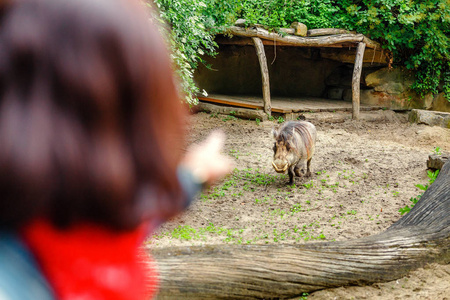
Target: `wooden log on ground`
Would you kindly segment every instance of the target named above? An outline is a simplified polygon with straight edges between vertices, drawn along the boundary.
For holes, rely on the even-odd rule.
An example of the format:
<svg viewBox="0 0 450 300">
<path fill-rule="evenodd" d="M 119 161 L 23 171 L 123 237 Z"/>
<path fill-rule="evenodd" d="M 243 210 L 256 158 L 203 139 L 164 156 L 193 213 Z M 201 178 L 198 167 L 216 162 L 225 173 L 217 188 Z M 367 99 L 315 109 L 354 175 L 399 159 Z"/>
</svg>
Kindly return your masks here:
<svg viewBox="0 0 450 300">
<path fill-rule="evenodd" d="M 257 37 L 277 42 L 290 44 L 294 46 L 317 47 L 325 47 L 345 43 L 358 43 L 364 41 L 365 37 L 367 39 L 364 35 L 360 34 L 343 34 L 324 36 L 315 37 L 287 36 L 282 36 L 279 34 L 274 32 L 270 32 L 265 29 L 257 27 L 251 28 L 244 28 L 235 26 L 231 26 L 225 30 L 224 34 L 229 35 L 234 35 L 244 37 Z M 378 43 L 371 41 L 370 46 L 377 44 Z"/>
<path fill-rule="evenodd" d="M 264 105 L 264 111 L 270 118 L 271 114 L 271 110 L 270 87 L 269 74 L 266 57 L 265 53 L 264 46 L 260 38 L 252 37 L 256 50 L 257 56 L 259 61 L 262 79 L 262 89 Z"/>
<path fill-rule="evenodd" d="M 261 110 L 250 109 L 235 107 L 215 105 L 209 103 L 199 102 L 199 104 L 193 107 L 192 110 L 194 113 L 201 112 L 205 112 L 209 113 L 218 114 L 230 115 L 241 118 L 254 120 L 257 119 L 264 120 L 268 120 L 268 116 Z"/>
<path fill-rule="evenodd" d="M 189 247 L 173 247 L 152 250 L 152 254 L 158 263 L 161 280 L 161 288 L 158 299 L 257 299 L 292 298 L 307 292 L 346 285 L 359 285 L 389 281 L 405 276 L 410 271 L 432 262 L 441 262 L 448 263 L 450 259 L 450 186 L 450 163 L 446 163 L 437 178 L 410 212 L 381 234 L 354 240 L 338 242 L 316 243 L 301 245 L 216 245 Z"/>
<path fill-rule="evenodd" d="M 366 44 L 362 42 L 359 43 L 357 48 L 354 66 L 352 81 L 352 119 L 357 120 L 359 119 L 360 107 L 360 82 L 362 69 L 362 65 Z"/>
</svg>

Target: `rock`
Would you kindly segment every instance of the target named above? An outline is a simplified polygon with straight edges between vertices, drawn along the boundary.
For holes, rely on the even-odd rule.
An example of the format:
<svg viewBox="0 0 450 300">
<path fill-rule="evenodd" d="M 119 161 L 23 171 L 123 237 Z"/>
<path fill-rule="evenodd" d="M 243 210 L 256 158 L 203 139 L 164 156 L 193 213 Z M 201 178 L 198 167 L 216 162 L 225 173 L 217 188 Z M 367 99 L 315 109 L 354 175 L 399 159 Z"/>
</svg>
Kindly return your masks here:
<svg viewBox="0 0 450 300">
<path fill-rule="evenodd" d="M 329 88 L 327 92 L 327 97 L 328 99 L 332 99 L 341 100 L 342 98 L 344 89 L 343 88 L 333 87 L 334 88 Z"/>
<path fill-rule="evenodd" d="M 391 94 L 399 94 L 405 91 L 405 89 L 404 85 L 398 82 L 392 82 L 388 83 L 384 83 L 383 85 L 379 85 L 374 87 L 374 90 L 380 92 L 385 92 Z"/>
<path fill-rule="evenodd" d="M 244 19 L 239 19 L 233 24 L 236 26 L 241 27 L 245 27 L 246 20 Z"/>
<path fill-rule="evenodd" d="M 353 69 L 348 67 L 348 66 L 343 65 L 345 66 L 340 66 L 332 71 L 325 80 L 325 84 L 328 86 L 341 87 L 347 87 L 351 88 L 352 86 L 352 79 Z"/>
<path fill-rule="evenodd" d="M 430 109 L 433 98 L 431 94 L 426 95 L 425 97 L 421 97 L 414 92 L 410 90 L 404 92 L 400 94 L 392 94 L 385 91 L 377 91 L 374 89 L 369 89 L 367 90 L 361 90 L 361 104 L 373 105 L 374 106 L 385 107 L 390 109 L 399 110 L 422 109 Z"/>
<path fill-rule="evenodd" d="M 434 99 L 433 95 L 430 93 L 426 95 L 423 98 L 423 104 L 424 108 L 428 110 L 432 110 L 433 99 Z"/>
<path fill-rule="evenodd" d="M 306 37 L 307 35 L 307 31 L 308 29 L 306 25 L 302 23 L 298 22 L 294 22 L 291 24 L 291 28 L 294 28 L 295 30 L 294 34 L 298 36 L 301 36 Z"/>
<path fill-rule="evenodd" d="M 450 112 L 450 101 L 449 101 L 444 97 L 444 93 L 440 93 L 436 95 L 435 96 L 432 102 L 431 107 L 432 110 L 446 112 Z"/>
<path fill-rule="evenodd" d="M 369 105 L 374 106 L 384 107 L 392 109 L 406 109 L 410 106 L 404 101 L 401 101 L 396 97 L 385 92 L 381 92 L 372 89 L 368 90 L 360 90 L 360 100 L 361 104 L 365 104 Z"/>
<path fill-rule="evenodd" d="M 398 110 L 421 109 L 440 111 L 446 111 L 450 112 L 450 103 L 443 102 L 442 96 L 432 97 L 434 96 L 430 93 L 424 96 L 420 96 L 410 88 L 414 80 L 410 72 L 403 68 L 393 68 L 395 69 L 382 68 L 368 74 L 365 78 L 365 84 L 374 89 L 361 91 L 361 103 L 380 106 Z"/>
<path fill-rule="evenodd" d="M 443 166 L 447 161 L 450 157 L 450 153 L 445 153 L 440 155 L 436 154 L 433 154 L 429 155 L 429 157 L 427 161 L 427 167 L 428 169 L 437 170 L 441 170 Z"/>
<path fill-rule="evenodd" d="M 446 128 L 450 128 L 450 113 L 434 111 L 423 110 L 415 109 L 414 109 L 410 112 L 409 117 L 409 121 L 413 123 L 429 125 L 430 126 L 438 126 Z"/>
<path fill-rule="evenodd" d="M 352 89 L 350 88 L 346 88 L 348 89 L 344 89 L 342 99 L 346 101 L 352 101 Z"/>
<path fill-rule="evenodd" d="M 365 78 L 366 85 L 373 88 L 378 92 L 385 92 L 391 94 L 399 94 L 409 90 L 413 82 L 413 78 L 408 72 L 401 68 L 397 68 L 391 69 L 387 68 L 383 68 L 367 75 Z"/>
</svg>

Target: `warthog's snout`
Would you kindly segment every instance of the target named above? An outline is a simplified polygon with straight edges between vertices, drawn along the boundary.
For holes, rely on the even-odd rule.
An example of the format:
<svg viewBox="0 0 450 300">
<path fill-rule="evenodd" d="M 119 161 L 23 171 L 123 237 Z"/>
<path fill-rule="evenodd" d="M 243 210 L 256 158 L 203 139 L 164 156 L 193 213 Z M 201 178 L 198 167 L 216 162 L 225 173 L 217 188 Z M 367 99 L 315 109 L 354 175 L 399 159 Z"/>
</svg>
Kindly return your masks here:
<svg viewBox="0 0 450 300">
<path fill-rule="evenodd" d="M 288 163 L 286 162 L 282 162 L 279 160 L 275 160 L 277 161 L 273 161 L 272 164 L 276 172 L 280 173 L 284 173 L 287 169 L 288 167 Z"/>
</svg>

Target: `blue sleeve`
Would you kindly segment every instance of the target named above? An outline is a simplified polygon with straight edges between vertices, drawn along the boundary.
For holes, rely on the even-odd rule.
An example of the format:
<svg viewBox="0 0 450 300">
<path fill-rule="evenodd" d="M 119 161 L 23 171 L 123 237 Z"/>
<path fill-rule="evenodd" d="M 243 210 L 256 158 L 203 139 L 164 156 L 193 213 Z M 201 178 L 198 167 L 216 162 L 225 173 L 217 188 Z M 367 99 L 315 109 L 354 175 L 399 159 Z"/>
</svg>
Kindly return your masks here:
<svg viewBox="0 0 450 300">
<path fill-rule="evenodd" d="M 203 184 L 199 182 L 189 169 L 178 165 L 177 172 L 177 178 L 182 188 L 183 195 L 184 199 L 184 208 L 187 208 L 193 201 L 197 195 L 203 188 Z M 159 226 L 167 220 L 163 219 L 152 219 L 150 221 L 148 233 L 149 235 L 153 233 Z"/>
<path fill-rule="evenodd" d="M 37 299 L 41 300 L 54 300 L 55 298 L 47 281 L 41 273 L 33 256 L 26 246 L 16 234 L 12 232 L 0 230 L 0 299 L 19 300 Z"/>
<path fill-rule="evenodd" d="M 177 170 L 177 175 L 179 182 L 182 187 L 185 199 L 185 207 L 188 207 L 192 202 L 198 193 L 202 190 L 203 186 L 203 184 L 197 181 L 195 177 L 190 170 L 187 169 L 181 166 L 179 166 Z"/>
</svg>

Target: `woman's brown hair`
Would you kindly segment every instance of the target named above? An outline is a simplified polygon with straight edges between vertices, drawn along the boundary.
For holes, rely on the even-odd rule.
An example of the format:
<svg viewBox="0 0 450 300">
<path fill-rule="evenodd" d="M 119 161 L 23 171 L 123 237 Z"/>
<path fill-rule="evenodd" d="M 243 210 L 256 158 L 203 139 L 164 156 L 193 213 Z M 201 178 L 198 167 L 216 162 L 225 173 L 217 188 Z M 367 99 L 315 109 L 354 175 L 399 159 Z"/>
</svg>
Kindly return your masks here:
<svg viewBox="0 0 450 300">
<path fill-rule="evenodd" d="M 156 26 L 147 13 L 149 9 L 138 1 L 119 0 L 18 0 L 1 9 L 0 34 L 0 228 L 17 228 L 34 217 L 47 217 L 58 227 L 63 228 L 82 221 L 95 222 L 117 229 L 132 229 L 146 218 L 164 220 L 182 209 L 182 192 L 176 177 L 176 167 L 179 162 L 185 112 L 178 96 L 167 50 Z"/>
</svg>

